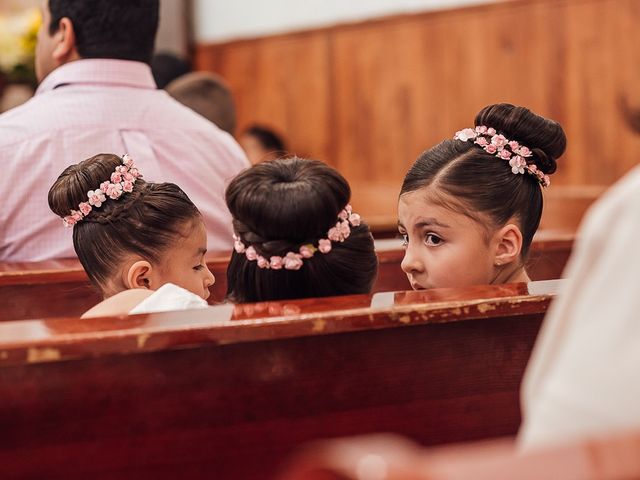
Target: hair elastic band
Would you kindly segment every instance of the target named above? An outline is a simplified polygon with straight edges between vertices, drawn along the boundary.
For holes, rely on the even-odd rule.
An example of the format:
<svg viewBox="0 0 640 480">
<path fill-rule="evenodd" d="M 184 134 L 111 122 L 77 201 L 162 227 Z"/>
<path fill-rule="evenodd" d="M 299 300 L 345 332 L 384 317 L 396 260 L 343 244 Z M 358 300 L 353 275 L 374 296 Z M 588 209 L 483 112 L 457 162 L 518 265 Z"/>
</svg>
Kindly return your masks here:
<svg viewBox="0 0 640 480">
<path fill-rule="evenodd" d="M 475 129 L 469 128 L 459 131 L 455 134 L 454 139 L 464 141 L 471 141 L 482 148 L 488 153 L 502 160 L 508 161 L 513 174 L 523 174 L 527 173 L 535 177 L 542 187 L 547 188 L 550 184 L 550 180 L 549 176 L 544 174 L 534 163 L 527 163 L 526 158 L 532 157 L 532 153 L 530 149 L 519 144 L 518 142 L 509 140 L 492 128 L 484 126 L 477 126 Z"/>
<path fill-rule="evenodd" d="M 117 200 L 125 193 L 129 193 L 133 191 L 133 187 L 137 179 L 142 177 L 133 160 L 128 154 L 124 154 L 121 159 L 123 164 L 116 167 L 109 180 L 101 183 L 98 189 L 87 191 L 88 201 L 79 203 L 78 210 L 71 210 L 71 214 L 63 218 L 64 227 L 71 227 L 85 218 L 95 208 L 100 208 L 107 199 Z"/>
<path fill-rule="evenodd" d="M 268 259 L 258 254 L 253 246 L 246 247 L 244 243 L 240 240 L 239 236 L 234 233 L 234 249 L 239 254 L 244 254 L 249 261 L 257 261 L 258 268 L 265 269 L 279 270 L 283 268 L 287 270 L 299 270 L 303 264 L 303 259 L 312 258 L 317 251 L 321 253 L 326 254 L 330 252 L 332 248 L 332 242 L 343 242 L 350 236 L 351 230 L 351 226 L 356 227 L 360 225 L 361 221 L 360 215 L 353 213 L 351 205 L 347 205 L 338 215 L 338 222 L 327 232 L 327 238 L 319 239 L 317 247 L 312 244 L 306 244 L 301 246 L 297 252 L 288 252 L 282 256 L 272 256 Z"/>
</svg>

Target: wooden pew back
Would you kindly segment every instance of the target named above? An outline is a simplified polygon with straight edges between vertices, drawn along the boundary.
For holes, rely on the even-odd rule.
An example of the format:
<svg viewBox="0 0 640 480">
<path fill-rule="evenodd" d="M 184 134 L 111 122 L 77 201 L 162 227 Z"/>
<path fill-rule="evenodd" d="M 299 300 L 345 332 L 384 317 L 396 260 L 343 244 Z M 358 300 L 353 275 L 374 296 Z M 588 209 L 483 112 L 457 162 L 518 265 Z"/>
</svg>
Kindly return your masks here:
<svg viewBox="0 0 640 480">
<path fill-rule="evenodd" d="M 96 290 L 90 285 L 82 268 L 77 260 L 58 260 L 54 261 L 32 263 L 0 264 L 0 303 L 3 307 L 2 319 L 9 320 L 71 316 L 78 316 L 99 302 L 100 298 Z M 529 269 L 532 280 L 558 279 L 570 254 L 574 235 L 550 232 L 540 232 L 533 245 Z M 372 292 L 410 290 L 410 285 L 400 266 L 404 253 L 398 240 L 383 240 L 376 242 L 379 260 L 379 273 Z M 212 253 L 207 256 L 207 263 L 216 279 L 209 302 L 213 304 L 222 301 L 226 293 L 226 272 L 228 255 Z"/>
<path fill-rule="evenodd" d="M 231 321 L 216 309 L 84 321 L 76 318 L 0 322 L 0 390 L 4 393 L 0 408 L 0 462 L 3 478 L 15 476 L 46 478 L 269 478 L 292 449 L 306 440 L 393 430 L 428 445 L 514 434 L 519 424 L 519 384 L 541 322 L 557 286 L 556 282 L 334 298 L 237 306 Z"/>
</svg>

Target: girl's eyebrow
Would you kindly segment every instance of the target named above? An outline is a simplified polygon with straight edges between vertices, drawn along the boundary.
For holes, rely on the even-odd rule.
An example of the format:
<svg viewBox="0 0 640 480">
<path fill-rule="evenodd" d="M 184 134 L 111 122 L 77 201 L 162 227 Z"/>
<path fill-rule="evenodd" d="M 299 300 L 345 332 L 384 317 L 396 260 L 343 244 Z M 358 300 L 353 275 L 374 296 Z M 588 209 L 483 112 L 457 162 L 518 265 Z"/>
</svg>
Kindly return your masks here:
<svg viewBox="0 0 640 480">
<path fill-rule="evenodd" d="M 440 222 L 434 218 L 429 217 L 429 218 L 419 218 L 415 225 L 415 228 L 419 228 L 427 226 L 435 226 L 443 228 L 450 228 L 450 226 Z"/>
</svg>

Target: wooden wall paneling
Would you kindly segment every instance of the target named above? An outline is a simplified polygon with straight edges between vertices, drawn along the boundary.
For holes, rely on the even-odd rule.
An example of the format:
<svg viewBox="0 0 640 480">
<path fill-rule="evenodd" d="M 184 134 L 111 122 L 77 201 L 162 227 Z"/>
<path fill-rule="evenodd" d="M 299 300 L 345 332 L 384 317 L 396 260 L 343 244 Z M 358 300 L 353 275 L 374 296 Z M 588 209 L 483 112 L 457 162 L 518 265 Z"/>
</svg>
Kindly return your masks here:
<svg viewBox="0 0 640 480">
<path fill-rule="evenodd" d="M 388 24 L 381 27 L 364 26 L 336 32 L 332 34 L 334 93 L 336 108 L 337 146 L 336 154 L 338 168 L 352 181 L 377 182 L 398 177 L 406 172 L 407 159 L 414 152 L 409 152 L 412 122 L 416 100 L 410 96 L 414 91 L 407 82 L 407 60 L 412 57 L 404 50 L 415 48 L 407 39 L 406 30 L 393 24 Z"/>
<path fill-rule="evenodd" d="M 426 54 L 421 44 L 412 41 L 419 23 L 408 20 L 408 25 L 390 23 L 380 27 L 365 25 L 332 32 L 334 95 L 336 118 L 336 161 L 339 169 L 352 184 L 354 206 L 361 210 L 367 220 L 375 224 L 378 217 L 395 217 L 396 204 L 402 178 L 422 147 L 416 147 L 412 139 L 422 135 L 419 128 L 428 112 L 420 106 L 428 100 L 424 90 L 416 87 L 428 67 L 423 63 L 411 62 L 414 57 Z"/>
<path fill-rule="evenodd" d="M 472 123 L 475 113 L 486 104 L 504 101 L 525 105 L 562 123 L 569 138 L 568 150 L 553 178 L 552 188 L 560 198 L 565 187 L 609 186 L 636 164 L 640 138 L 629 129 L 620 110 L 620 99 L 626 98 L 632 106 L 640 107 L 636 85 L 640 79 L 640 62 L 635 60 L 640 49 L 640 6 L 636 0 L 518 0 L 474 7 L 394 17 L 303 32 L 218 45 L 197 45 L 197 64 L 204 69 L 215 69 L 229 80 L 240 103 L 240 124 L 267 120 L 285 132 L 294 152 L 324 160 L 340 169 L 353 185 L 354 202 L 365 216 L 394 218 L 398 192 L 405 172 L 420 152 Z M 248 56 L 251 68 L 236 68 Z"/>
<path fill-rule="evenodd" d="M 255 42 L 236 42 L 228 45 L 207 50 L 196 55 L 196 67 L 218 72 L 230 82 L 238 112 L 238 134 L 251 123 L 259 123 L 272 127 L 283 135 L 291 153 L 303 156 L 321 159 L 331 163 L 333 155 L 331 148 L 331 110 L 329 72 L 329 49 L 325 32 L 312 32 L 301 34 L 263 38 Z"/>
</svg>

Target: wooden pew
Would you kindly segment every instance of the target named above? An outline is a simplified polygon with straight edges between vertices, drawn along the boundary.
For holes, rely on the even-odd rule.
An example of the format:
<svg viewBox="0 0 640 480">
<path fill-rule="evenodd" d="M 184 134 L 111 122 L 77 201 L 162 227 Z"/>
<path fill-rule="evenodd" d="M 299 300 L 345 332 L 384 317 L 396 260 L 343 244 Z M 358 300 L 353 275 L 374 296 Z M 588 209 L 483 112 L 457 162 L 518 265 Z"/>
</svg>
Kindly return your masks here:
<svg viewBox="0 0 640 480">
<path fill-rule="evenodd" d="M 427 445 L 515 434 L 519 424 L 519 384 L 545 311 L 559 286 L 557 281 L 510 285 L 368 295 L 236 306 L 230 321 L 230 305 L 209 310 L 86 320 L 71 318 L 0 322 L 0 427 L 0 477 L 5 478 L 189 478 L 270 479 L 283 459 L 303 441 L 392 430 Z"/>
<path fill-rule="evenodd" d="M 33 263 L 0 264 L 0 303 L 3 307 L 2 319 L 7 320 L 69 316 L 78 316 L 100 301 L 98 294 L 90 285 L 82 268 L 77 260 L 59 260 Z M 532 280 L 545 280 L 559 278 L 569 256 L 574 239 L 573 235 L 555 232 L 539 232 L 533 245 L 529 269 Z M 376 242 L 379 259 L 379 273 L 373 292 L 409 290 L 411 286 L 399 266 L 404 254 L 399 240 L 380 240 Z M 226 269 L 229 255 L 225 253 L 212 253 L 207 255 L 207 263 L 217 280 L 212 288 L 211 303 L 221 302 L 226 292 Z"/>
<path fill-rule="evenodd" d="M 293 459 L 286 472 L 279 475 L 278 480 L 360 480 L 364 478 L 383 478 L 387 480 L 455 480 L 463 479 L 486 480 L 537 480 L 546 478 L 568 480 L 619 480 L 640 478 L 640 431 L 617 433 L 547 447 L 534 451 L 520 452 L 512 439 L 424 449 L 404 438 L 390 435 L 380 435 L 332 440 L 310 445 Z"/>
</svg>

